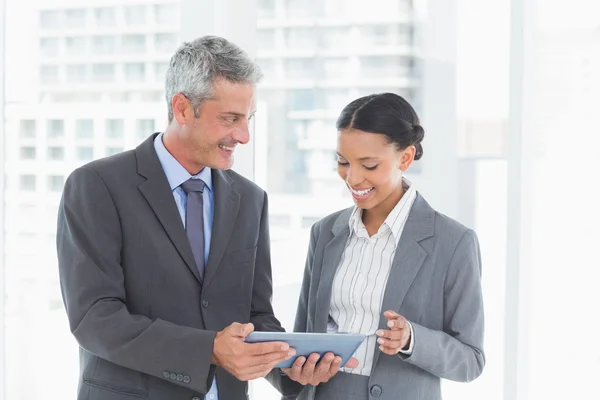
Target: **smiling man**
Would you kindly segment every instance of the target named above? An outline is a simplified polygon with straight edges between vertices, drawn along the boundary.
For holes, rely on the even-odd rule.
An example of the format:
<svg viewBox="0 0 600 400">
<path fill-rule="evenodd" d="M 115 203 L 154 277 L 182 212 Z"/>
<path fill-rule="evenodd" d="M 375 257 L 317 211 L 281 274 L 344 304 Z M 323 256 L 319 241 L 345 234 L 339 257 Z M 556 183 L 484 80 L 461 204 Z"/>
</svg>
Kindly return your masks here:
<svg viewBox="0 0 600 400">
<path fill-rule="evenodd" d="M 240 48 L 222 38 L 207 36 L 182 45 L 172 57 L 165 81 L 169 123 L 165 131 L 153 134 L 136 149 L 90 163 L 74 171 L 67 180 L 59 210 L 57 240 L 61 288 L 71 329 L 80 346 L 80 376 L 78 399 L 116 400 L 125 398 L 246 400 L 247 381 L 266 376 L 276 364 L 295 353 L 284 343 L 246 344 L 243 339 L 253 330 L 283 330 L 274 316 L 271 303 L 272 289 L 266 192 L 231 170 L 236 146 L 250 141 L 248 125 L 255 111 L 255 86 L 262 76 L 259 68 Z"/>
</svg>

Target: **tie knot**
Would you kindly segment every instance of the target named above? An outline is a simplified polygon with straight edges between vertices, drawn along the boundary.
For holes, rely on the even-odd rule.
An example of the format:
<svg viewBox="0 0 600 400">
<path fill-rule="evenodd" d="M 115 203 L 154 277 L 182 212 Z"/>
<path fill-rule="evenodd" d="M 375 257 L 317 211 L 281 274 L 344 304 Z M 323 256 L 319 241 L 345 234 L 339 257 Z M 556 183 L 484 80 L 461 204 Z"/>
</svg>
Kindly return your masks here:
<svg viewBox="0 0 600 400">
<path fill-rule="evenodd" d="M 185 182 L 181 185 L 182 188 L 187 195 L 190 192 L 203 192 L 205 186 L 205 182 L 203 180 L 190 178 Z"/>
</svg>

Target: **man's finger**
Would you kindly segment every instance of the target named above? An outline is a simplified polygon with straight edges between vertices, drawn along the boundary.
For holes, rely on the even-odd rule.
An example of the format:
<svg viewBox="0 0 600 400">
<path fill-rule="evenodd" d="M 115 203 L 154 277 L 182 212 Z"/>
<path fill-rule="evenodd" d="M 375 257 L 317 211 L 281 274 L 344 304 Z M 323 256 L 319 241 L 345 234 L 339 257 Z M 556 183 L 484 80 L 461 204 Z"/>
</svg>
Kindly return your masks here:
<svg viewBox="0 0 600 400">
<path fill-rule="evenodd" d="M 334 376 L 339 370 L 341 365 L 342 359 L 341 357 L 337 356 L 336 356 L 331 364 L 329 371 L 329 375 L 332 376 Z"/>
<path fill-rule="evenodd" d="M 291 377 L 295 380 L 299 379 L 302 373 L 302 370 L 304 365 L 306 361 L 305 357 L 302 356 L 297 358 L 293 365 L 291 369 L 287 369 L 291 371 Z M 290 375 L 289 372 L 288 375 Z"/>
<path fill-rule="evenodd" d="M 290 349 L 288 344 L 284 342 L 266 342 L 262 343 L 247 343 L 248 349 L 247 347 L 248 354 L 253 355 L 260 355 L 272 353 L 286 352 Z"/>
<path fill-rule="evenodd" d="M 330 370 L 332 364 L 335 358 L 334 354 L 330 352 L 327 352 L 321 359 L 317 366 L 316 366 L 314 374 L 318 376 L 324 376 L 328 374 Z"/>
<path fill-rule="evenodd" d="M 280 362 L 288 359 L 295 355 L 296 353 L 294 349 L 290 349 L 287 351 L 282 351 L 270 353 L 255 355 L 252 356 L 252 361 L 253 365 L 268 365 L 272 363 L 275 365 Z"/>
<path fill-rule="evenodd" d="M 320 358 L 320 354 L 314 353 L 309 356 L 302 369 L 301 375 L 307 378 L 308 379 L 312 376 L 315 370 L 315 367 Z"/>
<path fill-rule="evenodd" d="M 230 325 L 232 329 L 231 330 L 231 334 L 235 337 L 246 338 L 250 333 L 254 331 L 254 326 L 252 323 L 244 324 L 236 323 L 234 323 Z"/>
</svg>

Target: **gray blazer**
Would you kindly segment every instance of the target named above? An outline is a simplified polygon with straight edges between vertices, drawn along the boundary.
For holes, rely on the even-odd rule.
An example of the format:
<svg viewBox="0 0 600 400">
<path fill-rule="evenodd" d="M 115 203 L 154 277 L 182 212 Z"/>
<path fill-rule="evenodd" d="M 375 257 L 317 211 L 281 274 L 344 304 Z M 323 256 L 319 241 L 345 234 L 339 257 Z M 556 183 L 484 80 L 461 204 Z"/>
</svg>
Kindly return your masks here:
<svg viewBox="0 0 600 400">
<path fill-rule="evenodd" d="M 384 295 L 382 311 L 392 309 L 407 318 L 414 327 L 414 348 L 411 356 L 381 354 L 378 348 L 374 350 L 374 367 L 370 379 L 355 379 L 356 385 L 349 384 L 348 376 L 338 375 L 325 384 L 304 389 L 298 398 L 307 399 L 315 398 L 362 400 L 369 398 L 415 400 L 441 400 L 440 378 L 468 382 L 478 377 L 484 368 L 485 360 L 483 351 L 484 315 L 481 285 L 481 264 L 478 240 L 476 234 L 453 220 L 437 212 L 418 194 L 407 221 L 398 246 Z M 350 208 L 328 216 L 313 225 L 294 331 L 303 332 L 326 332 L 333 281 L 350 233 L 349 228 Z M 289 398 L 296 398 L 298 386 L 284 377 L 275 384 Z M 380 329 L 387 329 L 387 321 L 382 314 L 379 325 Z"/>
<path fill-rule="evenodd" d="M 78 400 L 175 399 L 200 400 L 208 390 L 215 374 L 221 400 L 247 399 L 247 384 L 211 364 L 214 334 L 234 322 L 252 322 L 258 330 L 283 330 L 274 316 L 271 303 L 272 287 L 266 193 L 251 182 L 232 171 L 213 171 L 215 210 L 211 245 L 204 280 L 200 278 L 189 243 L 168 182 L 154 149 L 154 134 L 134 150 L 96 161 L 75 170 L 67 180 L 59 209 L 57 241 L 61 289 L 71 329 L 80 346 L 80 375 Z"/>
</svg>

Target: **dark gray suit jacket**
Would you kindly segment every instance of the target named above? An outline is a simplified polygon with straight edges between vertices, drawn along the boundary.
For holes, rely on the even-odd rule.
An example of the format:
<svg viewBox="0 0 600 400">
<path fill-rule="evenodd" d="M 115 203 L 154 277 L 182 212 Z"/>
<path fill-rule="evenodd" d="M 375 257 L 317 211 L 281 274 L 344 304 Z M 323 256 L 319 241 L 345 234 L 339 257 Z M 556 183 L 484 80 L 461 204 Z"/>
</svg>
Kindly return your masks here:
<svg viewBox="0 0 600 400">
<path fill-rule="evenodd" d="M 61 289 L 71 329 L 80 346 L 80 380 L 78 399 L 124 400 L 137 398 L 158 399 L 201 399 L 209 389 L 215 372 L 221 400 L 247 399 L 247 384 L 211 364 L 215 333 L 234 322 L 252 322 L 257 330 L 283 330 L 274 316 L 271 303 L 272 289 L 267 204 L 267 194 L 253 183 L 234 172 L 213 170 L 215 210 L 210 251 L 203 282 L 196 268 L 191 248 L 166 177 L 153 146 L 154 134 L 134 150 L 96 161 L 75 170 L 67 180 L 59 209 L 57 240 Z"/>
<path fill-rule="evenodd" d="M 335 377 L 328 383 L 306 388 L 300 395 L 300 399 L 361 400 L 376 397 L 382 400 L 441 400 L 440 378 L 468 382 L 481 375 L 485 362 L 483 349 L 484 313 L 481 285 L 481 263 L 478 239 L 474 232 L 432 209 L 419 193 L 410 212 L 398 245 L 385 291 L 379 325 L 379 329 L 387 329 L 387 319 L 382 315 L 385 310 L 394 310 L 409 320 L 414 328 L 414 345 L 412 355 L 387 355 L 374 348 L 374 367 L 366 385 L 364 379 L 356 379 L 356 385 L 350 383 L 348 377 Z M 333 281 L 350 233 L 349 223 L 352 207 L 325 217 L 313 226 L 294 330 L 302 332 L 326 332 Z M 274 382 L 287 398 L 296 398 L 299 386 L 283 376 Z"/>
</svg>

